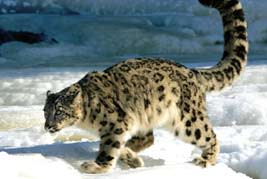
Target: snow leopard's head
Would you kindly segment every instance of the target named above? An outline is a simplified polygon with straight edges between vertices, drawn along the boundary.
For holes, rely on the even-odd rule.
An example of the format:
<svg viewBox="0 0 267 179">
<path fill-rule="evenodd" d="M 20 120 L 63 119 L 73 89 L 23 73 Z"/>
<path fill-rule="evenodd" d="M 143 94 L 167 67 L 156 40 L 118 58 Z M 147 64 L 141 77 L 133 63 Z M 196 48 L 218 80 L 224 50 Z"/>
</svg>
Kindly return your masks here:
<svg viewBox="0 0 267 179">
<path fill-rule="evenodd" d="M 83 116 L 82 99 L 82 91 L 80 85 L 76 84 L 75 84 L 68 87 L 57 93 L 53 93 L 49 91 L 48 90 L 47 95 L 46 102 L 44 108 L 45 125 L 45 129 L 51 133 L 54 133 L 64 128 L 72 125 L 76 123 L 81 120 Z"/>
</svg>

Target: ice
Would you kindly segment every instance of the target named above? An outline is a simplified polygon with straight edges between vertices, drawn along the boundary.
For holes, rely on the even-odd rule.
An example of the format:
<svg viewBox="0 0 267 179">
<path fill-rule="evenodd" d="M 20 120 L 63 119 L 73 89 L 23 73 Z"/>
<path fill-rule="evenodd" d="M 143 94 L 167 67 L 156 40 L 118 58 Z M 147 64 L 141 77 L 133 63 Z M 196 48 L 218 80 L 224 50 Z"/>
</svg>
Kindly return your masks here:
<svg viewBox="0 0 267 179">
<path fill-rule="evenodd" d="M 39 0 L 29 0 L 25 1 L 19 0 L 0 1 L 0 5 L 3 11 L 8 8 L 24 12 L 33 12 L 38 11 L 38 14 L 7 14 L 1 15 L 0 22 L 2 28 L 10 30 L 20 30 L 46 33 L 50 39 L 54 38 L 60 43 L 54 44 L 46 42 L 32 46 L 30 45 L 16 42 L 5 44 L 0 47 L 0 51 L 1 55 L 0 60 L 1 67 L 27 67 L 60 66 L 64 60 L 66 66 L 70 66 L 75 60 L 79 65 L 88 66 L 93 61 L 104 61 L 116 59 L 119 60 L 129 57 L 144 56 L 153 56 L 170 57 L 181 62 L 186 59 L 177 57 L 177 55 L 186 54 L 211 54 L 215 61 L 221 57 L 223 43 L 222 26 L 220 18 L 216 11 L 201 6 L 197 0 L 180 1 L 174 0 L 142 0 L 134 2 L 130 0 L 95 1 L 47 0 L 43 1 Z M 249 26 L 250 54 L 258 53 L 262 54 L 267 52 L 266 44 L 267 40 L 267 15 L 264 10 L 267 6 L 266 0 L 261 0 L 256 3 L 247 0 L 243 0 L 245 11 Z M 79 15 L 61 15 L 63 11 L 82 13 Z M 14 7 L 7 2 L 15 3 Z"/>
<path fill-rule="evenodd" d="M 56 44 L 51 44 L 47 43 L 37 44 L 33 46 L 26 44 L 14 42 L 5 44 L 1 46 L 0 51 L 3 57 L 8 60 L 2 64 L 2 67 L 25 67 L 34 66 L 38 67 L 47 66 L 61 66 L 63 60 L 66 67 L 72 64 L 88 66 L 95 61 L 105 61 L 111 57 L 117 60 L 124 59 L 128 57 L 141 55 L 146 56 L 157 56 L 160 54 L 166 57 L 176 54 L 200 53 L 204 51 L 203 43 L 210 44 L 209 48 L 213 51 L 217 51 L 222 48 L 206 42 L 208 34 L 195 37 L 195 32 L 187 27 L 176 27 L 176 32 L 172 30 L 174 27 L 168 28 L 156 28 L 150 25 L 151 23 L 149 19 L 145 17 L 130 17 L 120 18 L 116 17 L 96 18 L 92 18 L 85 16 L 69 16 L 47 15 L 3 15 L 4 17 L 0 19 L 3 28 L 15 30 L 20 29 L 26 31 L 43 32 L 51 38 L 54 38 L 60 43 Z M 191 38 L 195 38 L 194 42 Z"/>
<path fill-rule="evenodd" d="M 12 7 L 16 6 L 17 2 L 16 4 L 16 1 L 12 0 L 2 0 L 4 1 L 0 1 L 2 3 L 7 6 L 14 6 Z"/>
</svg>

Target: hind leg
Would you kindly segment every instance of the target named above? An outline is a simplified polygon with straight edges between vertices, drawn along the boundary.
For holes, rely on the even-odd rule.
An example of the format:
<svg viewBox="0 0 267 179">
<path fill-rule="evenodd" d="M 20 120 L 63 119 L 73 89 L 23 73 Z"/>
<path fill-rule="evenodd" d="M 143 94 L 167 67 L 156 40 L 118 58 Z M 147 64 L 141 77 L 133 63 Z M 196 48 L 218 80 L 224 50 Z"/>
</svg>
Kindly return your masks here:
<svg viewBox="0 0 267 179">
<path fill-rule="evenodd" d="M 151 130 L 149 133 L 143 134 L 139 133 L 138 135 L 132 137 L 126 144 L 124 148 L 121 152 L 120 156 L 120 160 L 124 162 L 126 164 L 131 168 L 135 168 L 144 166 L 144 163 L 141 157 L 138 156 L 136 152 L 139 152 L 147 148 L 153 144 L 154 142 L 154 138 L 153 133 Z"/>
<path fill-rule="evenodd" d="M 205 167 L 209 165 L 215 165 L 218 154 L 219 154 L 220 148 L 218 141 L 210 123 L 208 119 L 208 115 L 206 109 L 206 104 L 205 95 L 199 88 L 195 92 L 191 90 L 188 91 L 184 89 L 183 99 L 180 107 L 181 111 L 180 126 L 178 126 L 181 130 L 180 134 L 181 134 L 180 138 L 186 142 L 190 143 L 202 149 L 202 153 L 201 156 L 193 160 L 193 164 L 194 163 L 199 166 Z M 188 95 L 193 94 L 195 95 Z"/>
<path fill-rule="evenodd" d="M 214 130 L 210 129 L 210 132 L 208 136 L 207 137 L 203 137 L 205 138 L 203 143 L 197 143 L 196 146 L 202 149 L 202 152 L 201 157 L 196 158 L 192 161 L 197 165 L 202 167 L 206 167 L 210 165 L 215 165 L 216 163 L 217 157 L 219 153 L 220 149 L 220 146 L 216 137 L 216 134 L 212 131 Z"/>
<path fill-rule="evenodd" d="M 185 117 L 181 119 L 182 123 L 182 126 L 178 126 L 175 133 L 179 138 L 188 143 L 190 143 L 198 147 L 202 150 L 202 152 L 201 156 L 193 160 L 193 164 L 194 163 L 199 166 L 203 167 L 207 167 L 209 165 L 214 165 L 216 164 L 216 160 L 220 150 L 219 142 L 218 141 L 210 123 L 209 123 L 207 115 L 205 110 L 198 110 L 193 109 L 191 113 L 183 115 Z"/>
</svg>

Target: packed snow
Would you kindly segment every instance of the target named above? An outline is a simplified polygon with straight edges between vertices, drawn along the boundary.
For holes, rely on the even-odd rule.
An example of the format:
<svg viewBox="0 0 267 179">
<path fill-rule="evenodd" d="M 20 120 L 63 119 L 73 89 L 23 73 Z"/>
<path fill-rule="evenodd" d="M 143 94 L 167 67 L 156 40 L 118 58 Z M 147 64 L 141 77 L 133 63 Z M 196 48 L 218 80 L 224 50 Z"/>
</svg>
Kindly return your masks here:
<svg viewBox="0 0 267 179">
<path fill-rule="evenodd" d="M 32 140 L 25 143 L 20 147 L 7 147 L 1 150 L 0 156 L 1 160 L 0 165 L 4 172 L 1 172 L 1 176 L 8 178 L 19 178 L 25 175 L 29 178 L 48 178 L 52 175 L 56 176 L 62 174 L 62 177 L 71 178 L 132 178 L 139 177 L 143 178 L 156 176 L 161 177 L 173 178 L 173 176 L 178 176 L 181 178 L 191 178 L 195 177 L 202 178 L 213 178 L 218 175 L 222 178 L 250 178 L 244 174 L 254 178 L 266 178 L 266 172 L 265 168 L 266 160 L 266 152 L 267 146 L 252 143 L 247 141 L 240 135 L 240 131 L 245 133 L 261 129 L 257 128 L 251 129 L 250 127 L 231 130 L 221 127 L 217 127 L 216 130 L 222 143 L 221 152 L 217 165 L 203 169 L 196 166 L 190 163 L 192 153 L 196 155 L 199 153 L 193 146 L 174 139 L 170 134 L 163 131 L 156 131 L 156 141 L 154 145 L 140 154 L 143 158 L 145 162 L 145 166 L 138 169 L 128 169 L 120 163 L 113 171 L 107 174 L 94 175 L 82 174 L 79 170 L 79 164 L 86 160 L 93 160 L 97 155 L 98 142 L 79 142 L 51 143 L 51 139 L 55 137 L 43 133 L 42 129 L 39 129 L 44 141 L 47 140 L 45 144 L 32 145 L 32 141 L 40 138 L 30 132 L 38 132 L 35 130 L 27 129 L 29 136 Z M 229 139 L 234 135 L 238 135 L 238 139 L 243 139 L 237 143 Z M 14 141 L 19 140 L 27 140 L 26 136 L 17 137 L 13 135 Z M 266 131 L 263 127 L 257 137 L 263 137 L 259 135 L 266 135 Z M 18 131 L 19 136 L 24 132 Z M 236 172 L 231 169 L 232 167 Z"/>
</svg>

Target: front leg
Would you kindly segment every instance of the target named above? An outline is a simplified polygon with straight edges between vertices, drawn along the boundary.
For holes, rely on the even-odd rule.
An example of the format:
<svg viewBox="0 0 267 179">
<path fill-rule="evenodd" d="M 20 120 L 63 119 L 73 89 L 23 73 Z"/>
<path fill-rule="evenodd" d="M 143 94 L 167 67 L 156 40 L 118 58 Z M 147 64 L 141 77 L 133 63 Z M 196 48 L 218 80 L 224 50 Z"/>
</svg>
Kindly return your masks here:
<svg viewBox="0 0 267 179">
<path fill-rule="evenodd" d="M 82 171 L 88 173 L 104 173 L 109 171 L 114 168 L 117 162 L 117 160 L 120 155 L 120 151 L 123 144 L 125 143 L 124 140 L 123 130 L 120 128 L 116 128 L 110 132 L 102 133 L 101 137 L 100 146 L 99 152 L 95 162 L 84 162 L 81 166 Z"/>
</svg>

